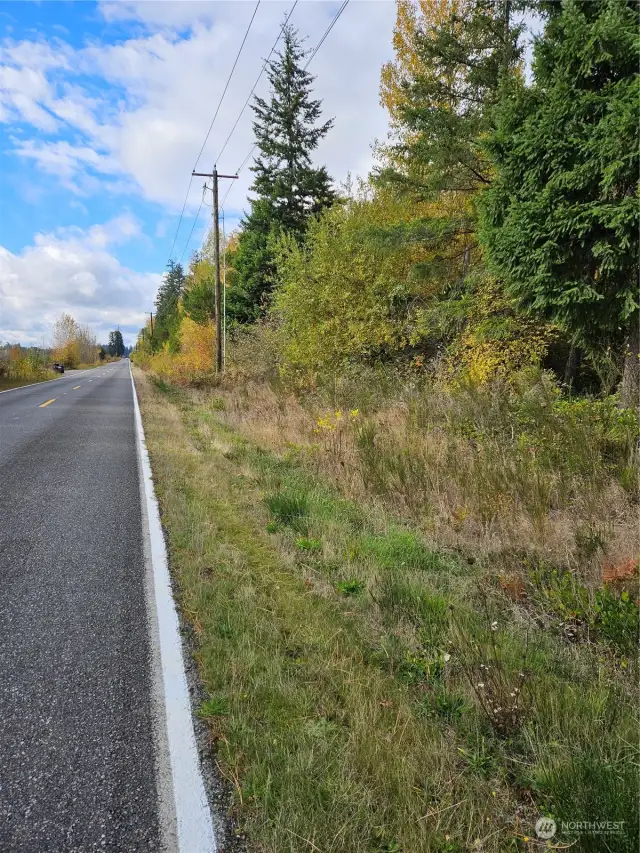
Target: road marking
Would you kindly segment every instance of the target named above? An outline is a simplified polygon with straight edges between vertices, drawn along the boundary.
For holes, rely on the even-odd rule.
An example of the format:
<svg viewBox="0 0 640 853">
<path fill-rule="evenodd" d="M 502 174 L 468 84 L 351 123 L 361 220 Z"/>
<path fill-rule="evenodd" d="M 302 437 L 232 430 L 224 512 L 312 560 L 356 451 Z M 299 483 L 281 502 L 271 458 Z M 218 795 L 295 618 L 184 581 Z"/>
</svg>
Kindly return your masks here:
<svg viewBox="0 0 640 853">
<path fill-rule="evenodd" d="M 72 390 L 76 390 L 80 388 L 81 386 L 79 385 L 74 387 L 73 386 Z"/>
<path fill-rule="evenodd" d="M 172 593 L 165 543 L 153 484 L 151 468 L 133 376 L 130 367 L 140 478 L 141 500 L 143 507 L 143 532 L 147 562 L 149 595 L 147 603 L 152 645 L 156 652 L 152 654 L 154 693 L 164 717 L 164 737 L 158 736 L 159 748 L 165 739 L 168 754 L 168 768 L 173 797 L 172 807 L 173 819 L 166 832 L 177 835 L 177 853 L 216 853 L 217 848 L 211 814 L 201 771 L 193 726 L 191 705 L 184 664 L 178 618 Z M 159 778 L 158 788 L 164 791 L 164 786 Z"/>
<path fill-rule="evenodd" d="M 53 398 L 39 405 L 41 406 L 38 407 L 42 408 L 47 406 L 54 402 L 56 398 Z"/>
</svg>

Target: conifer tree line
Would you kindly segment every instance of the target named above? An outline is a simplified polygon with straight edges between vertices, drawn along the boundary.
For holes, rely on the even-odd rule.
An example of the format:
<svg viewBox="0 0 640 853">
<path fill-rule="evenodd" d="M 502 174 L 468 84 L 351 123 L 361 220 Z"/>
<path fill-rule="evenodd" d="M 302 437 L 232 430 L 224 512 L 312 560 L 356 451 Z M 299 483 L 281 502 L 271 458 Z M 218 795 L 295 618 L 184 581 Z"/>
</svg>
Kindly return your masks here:
<svg viewBox="0 0 640 853">
<path fill-rule="evenodd" d="M 253 130 L 257 147 L 249 207 L 227 247 L 227 313 L 231 328 L 271 325 L 279 342 L 281 371 L 304 384 L 341 372 L 354 363 L 400 362 L 450 379 L 463 376 L 482 382 L 536 363 L 555 372 L 559 381 L 578 390 L 607 394 L 617 390 L 625 403 L 637 401 L 640 388 L 638 281 L 638 141 L 639 51 L 637 3 L 621 0 L 398 0 L 393 40 L 395 58 L 381 70 L 380 97 L 390 116 L 390 138 L 376 147 L 376 168 L 366 181 L 339 186 L 315 160 L 318 146 L 334 126 L 313 94 L 313 78 L 305 69 L 305 42 L 293 27 L 285 26 L 280 53 L 268 65 L 269 96 L 253 100 Z M 143 329 L 139 345 L 153 351 L 179 352 L 183 317 L 198 325 L 210 324 L 213 313 L 211 253 L 207 244 L 185 271 L 172 261 L 157 296 L 154 328 Z M 525 67 L 526 25 L 534 14 L 541 22 L 530 68 Z"/>
</svg>

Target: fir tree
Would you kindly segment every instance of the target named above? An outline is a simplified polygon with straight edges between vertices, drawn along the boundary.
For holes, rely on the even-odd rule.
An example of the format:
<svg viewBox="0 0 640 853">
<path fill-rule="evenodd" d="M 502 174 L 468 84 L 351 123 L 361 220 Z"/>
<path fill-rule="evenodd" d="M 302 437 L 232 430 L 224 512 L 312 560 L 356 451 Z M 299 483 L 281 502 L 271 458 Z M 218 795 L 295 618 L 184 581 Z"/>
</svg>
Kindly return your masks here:
<svg viewBox="0 0 640 853">
<path fill-rule="evenodd" d="M 528 0 L 454 0 L 436 3 L 418 17 L 400 18 L 410 47 L 400 54 L 390 76 L 396 80 L 389 95 L 390 68 L 383 70 L 382 97 L 391 109 L 394 144 L 381 148 L 382 166 L 373 177 L 377 185 L 394 190 L 422 206 L 423 215 L 387 236 L 387 242 L 421 244 L 431 258 L 415 266 L 412 274 L 422 279 L 440 283 L 447 299 L 452 299 L 452 290 L 465 301 L 469 296 L 469 272 L 482 261 L 477 250 L 475 196 L 492 182 L 492 163 L 481 142 L 493 126 L 493 111 L 508 80 L 516 74 L 523 54 L 520 39 L 522 28 L 515 15 Z"/>
<path fill-rule="evenodd" d="M 124 356 L 125 348 L 122 335 L 119 329 L 109 333 L 108 351 L 111 356 L 120 357 Z"/>
<path fill-rule="evenodd" d="M 334 202 L 335 196 L 329 175 L 324 167 L 317 168 L 312 165 L 311 154 L 332 126 L 333 120 L 318 124 L 321 112 L 321 102 L 310 97 L 313 77 L 301 67 L 306 54 L 296 31 L 287 25 L 283 32 L 284 49 L 267 67 L 272 96 L 269 101 L 256 97 L 253 106 L 255 117 L 253 127 L 259 152 L 252 168 L 255 178 L 252 188 L 257 196 L 251 203 L 251 211 L 244 221 L 235 260 L 235 267 L 247 300 L 245 319 L 250 321 L 260 314 L 266 297 L 272 286 L 274 271 L 274 242 L 282 232 L 302 238 L 309 218 Z"/>
<path fill-rule="evenodd" d="M 181 264 L 170 260 L 157 294 L 156 301 L 156 314 L 152 344 L 154 351 L 165 342 L 169 342 L 170 349 L 176 350 L 178 345 L 177 340 L 177 335 L 179 327 L 179 302 L 184 288 L 185 276 Z"/>
<path fill-rule="evenodd" d="M 622 354 L 625 336 L 627 341 L 627 399 L 637 398 L 640 368 L 638 360 L 638 213 L 637 178 L 639 174 L 637 108 L 640 91 L 638 78 L 637 3 L 623 0 L 590 0 L 590 2 L 544 3 L 549 18 L 543 34 L 535 43 L 535 85 L 517 84 L 500 109 L 497 130 L 489 137 L 487 146 L 498 174 L 484 196 L 482 236 L 490 259 L 524 309 L 556 322 L 592 354 L 613 345 Z"/>
<path fill-rule="evenodd" d="M 523 0 L 470 0 L 460 4 L 452 3 L 450 14 L 441 16 L 419 28 L 414 36 L 415 64 L 398 87 L 399 99 L 393 114 L 397 143 L 383 150 L 388 163 L 379 176 L 383 182 L 401 186 L 417 198 L 431 200 L 441 192 L 474 193 L 490 183 L 492 171 L 490 159 L 481 144 L 482 137 L 492 128 L 493 108 L 499 99 L 502 86 L 519 65 L 522 52 L 519 42 L 522 26 L 514 22 L 514 12 L 522 8 Z"/>
</svg>

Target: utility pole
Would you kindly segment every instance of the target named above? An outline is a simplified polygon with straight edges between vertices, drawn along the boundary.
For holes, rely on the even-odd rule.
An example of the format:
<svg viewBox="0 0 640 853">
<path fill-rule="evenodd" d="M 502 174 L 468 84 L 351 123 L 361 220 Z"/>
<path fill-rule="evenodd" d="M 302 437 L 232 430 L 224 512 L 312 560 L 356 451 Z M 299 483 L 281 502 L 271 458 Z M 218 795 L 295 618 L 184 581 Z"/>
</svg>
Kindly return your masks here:
<svg viewBox="0 0 640 853">
<path fill-rule="evenodd" d="M 150 312 L 150 319 L 151 333 L 151 337 L 153 337 L 153 312 Z"/>
<path fill-rule="evenodd" d="M 215 287 L 215 314 L 216 336 L 216 369 L 218 373 L 222 372 L 223 366 L 222 327 L 221 307 L 220 274 L 219 218 L 218 203 L 218 178 L 237 179 L 239 175 L 222 175 L 217 172 L 217 165 L 214 165 L 213 173 L 200 173 L 192 172 L 192 176 L 211 177 L 213 181 L 214 257 Z"/>
</svg>

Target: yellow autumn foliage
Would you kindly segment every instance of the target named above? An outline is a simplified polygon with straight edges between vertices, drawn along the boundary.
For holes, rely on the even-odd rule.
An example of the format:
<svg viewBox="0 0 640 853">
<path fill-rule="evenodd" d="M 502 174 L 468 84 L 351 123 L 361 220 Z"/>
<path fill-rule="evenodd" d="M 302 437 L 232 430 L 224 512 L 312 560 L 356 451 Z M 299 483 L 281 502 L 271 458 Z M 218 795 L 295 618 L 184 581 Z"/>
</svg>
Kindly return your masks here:
<svg viewBox="0 0 640 853">
<path fill-rule="evenodd" d="M 399 118 L 398 112 L 406 97 L 403 91 L 403 84 L 411 80 L 423 67 L 418 51 L 418 32 L 428 34 L 430 29 L 440 24 L 453 14 L 462 14 L 470 4 L 468 0 L 398 0 L 396 21 L 393 34 L 393 45 L 396 59 L 384 64 L 381 73 L 380 97 L 382 105 L 388 110 L 393 122 Z"/>
<path fill-rule="evenodd" d="M 490 277 L 483 277 L 476 283 L 473 304 L 466 326 L 450 347 L 445 366 L 445 383 L 456 383 L 460 378 L 469 379 L 474 383 L 482 385 L 498 377 L 507 377 L 528 366 L 539 364 L 546 354 L 550 344 L 558 335 L 557 329 L 550 325 L 541 323 L 538 318 L 528 318 L 516 313 L 511 301 L 505 294 L 499 282 Z"/>
<path fill-rule="evenodd" d="M 197 323 L 182 313 L 179 334 L 180 351 L 172 354 L 166 344 L 160 352 L 144 357 L 140 354 L 137 360 L 159 377 L 168 381 L 185 385 L 200 380 L 211 374 L 214 368 L 215 346 L 215 328 L 212 323 L 202 324 Z"/>
</svg>

